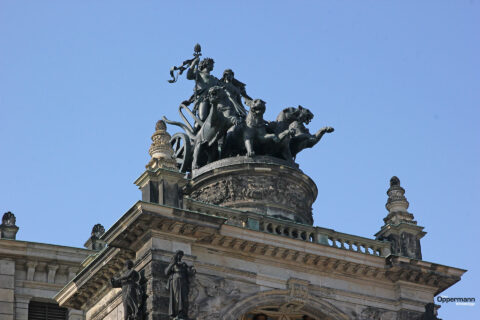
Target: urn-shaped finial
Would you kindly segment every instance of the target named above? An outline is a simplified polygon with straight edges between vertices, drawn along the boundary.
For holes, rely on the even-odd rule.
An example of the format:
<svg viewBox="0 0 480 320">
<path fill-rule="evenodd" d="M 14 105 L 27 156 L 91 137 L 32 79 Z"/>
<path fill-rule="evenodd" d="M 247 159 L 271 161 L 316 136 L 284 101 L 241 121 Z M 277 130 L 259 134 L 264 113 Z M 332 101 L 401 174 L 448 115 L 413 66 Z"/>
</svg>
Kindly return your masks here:
<svg viewBox="0 0 480 320">
<path fill-rule="evenodd" d="M 152 143 L 149 149 L 149 153 L 152 158 L 146 166 L 147 169 L 153 170 L 157 168 L 177 169 L 176 162 L 173 156 L 174 152 L 170 142 L 171 137 L 166 130 L 167 128 L 166 124 L 163 120 L 159 120 L 156 124 L 155 128 L 156 130 L 152 136 Z"/>
</svg>

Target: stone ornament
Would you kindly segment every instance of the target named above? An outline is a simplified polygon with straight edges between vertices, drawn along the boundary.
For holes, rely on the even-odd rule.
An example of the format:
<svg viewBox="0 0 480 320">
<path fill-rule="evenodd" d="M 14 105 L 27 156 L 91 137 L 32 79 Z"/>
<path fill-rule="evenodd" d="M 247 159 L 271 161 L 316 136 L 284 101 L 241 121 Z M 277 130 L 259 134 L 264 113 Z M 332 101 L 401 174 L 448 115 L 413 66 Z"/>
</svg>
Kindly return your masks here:
<svg viewBox="0 0 480 320">
<path fill-rule="evenodd" d="M 2 225 L 7 226 L 15 226 L 16 220 L 16 219 L 15 215 L 11 212 L 10 211 L 5 213 L 4 214 L 2 218 Z"/>
<path fill-rule="evenodd" d="M 220 277 L 210 276 L 204 275 L 196 275 L 191 288 L 190 296 L 191 306 L 189 311 L 190 318 L 198 320 L 223 320 L 222 313 L 224 309 L 233 303 L 235 303 L 248 296 L 257 292 L 258 288 L 243 282 L 229 281 L 231 280 Z"/>
<path fill-rule="evenodd" d="M 178 320 L 188 320 L 189 304 L 190 276 L 191 278 L 196 272 L 193 266 L 189 266 L 184 262 L 181 261 L 184 255 L 183 251 L 178 250 L 172 258 L 169 264 L 165 269 L 165 274 L 168 278 L 166 288 L 169 294 L 169 315 L 171 319 Z"/>
<path fill-rule="evenodd" d="M 104 241 L 100 240 L 101 236 L 105 233 L 105 228 L 100 224 L 95 224 L 93 228 L 92 228 L 90 240 L 91 242 L 91 249 L 97 251 L 99 251 L 103 249 L 106 245 Z"/>
<path fill-rule="evenodd" d="M 389 213 L 383 220 L 385 224 L 380 232 L 376 234 L 377 240 L 385 240 L 391 242 L 391 253 L 397 255 L 411 258 L 421 260 L 422 258 L 420 239 L 426 234 L 423 230 L 423 227 L 417 226 L 417 221 L 414 220 L 414 215 L 408 211 L 409 203 L 405 196 L 405 189 L 401 186 L 399 177 L 393 176 L 390 180 L 390 186 L 387 191 L 388 199 L 385 206 Z"/>
<path fill-rule="evenodd" d="M 16 232 L 17 234 L 19 228 L 16 224 L 16 218 L 14 214 L 12 212 L 8 211 L 9 212 L 5 212 L 2 218 L 2 223 L 0 226 L 0 238 L 3 239 L 10 239 L 15 240 L 16 238 Z"/>
<path fill-rule="evenodd" d="M 151 159 L 146 166 L 147 169 L 154 170 L 158 168 L 163 168 L 176 170 L 177 164 L 174 158 L 174 152 L 170 143 L 171 137 L 167 131 L 166 123 L 160 119 L 156 124 L 154 133 L 151 138 L 152 142 L 149 152 Z"/>
<path fill-rule="evenodd" d="M 92 238 L 99 239 L 105 232 L 105 228 L 100 224 L 95 224 L 92 230 L 91 234 Z"/>
<path fill-rule="evenodd" d="M 248 164 L 230 162 L 223 166 L 219 166 L 200 176 L 196 176 L 194 181 L 187 191 L 188 196 L 193 200 L 260 213 L 308 224 L 312 223 L 311 207 L 316 197 L 316 186 L 297 171 L 289 168 L 284 170 L 274 165 L 259 161 L 255 162 L 256 169 L 252 169 Z M 233 175 L 231 172 L 232 168 L 238 168 Z M 262 172 L 259 168 L 266 168 Z"/>
<path fill-rule="evenodd" d="M 253 99 L 246 93 L 245 84 L 235 79 L 234 72 L 230 69 L 224 70 L 221 80 L 211 74 L 214 66 L 214 60 L 210 58 L 200 60 L 201 52 L 201 47 L 197 44 L 194 49 L 194 59 L 185 60 L 179 67 L 172 67 L 170 74 L 173 79 L 168 81 L 173 84 L 183 72 L 187 69 L 186 79 L 195 81 L 194 93 L 189 99 L 182 102 L 179 107 L 179 113 L 184 123 L 169 120 L 163 117 L 166 123 L 178 126 L 185 131 L 174 135 L 171 140 L 178 168 L 182 172 L 191 171 L 218 160 L 240 155 L 250 157 L 257 155 L 277 157 L 289 162 L 292 167 L 296 166 L 294 161 L 297 154 L 306 148 L 310 148 L 320 141 L 324 134 L 334 132 L 333 127 L 324 127 L 312 135 L 305 126 L 313 119 L 313 114 L 308 109 L 301 106 L 297 108 L 286 108 L 279 115 L 276 121 L 266 121 L 262 118 L 266 108 L 266 102 L 261 99 Z M 251 109 L 247 112 L 242 102 L 242 98 Z M 190 116 L 190 120 L 186 118 L 184 111 Z M 188 107 L 193 104 L 192 110 Z"/>
<path fill-rule="evenodd" d="M 111 278 L 110 282 L 113 288 L 122 288 L 122 300 L 124 311 L 124 320 L 140 320 L 144 319 L 143 310 L 145 295 L 140 284 L 140 274 L 133 268 L 134 264 L 132 260 L 127 260 L 125 263 L 125 270 L 123 274 L 116 278 Z"/>
</svg>

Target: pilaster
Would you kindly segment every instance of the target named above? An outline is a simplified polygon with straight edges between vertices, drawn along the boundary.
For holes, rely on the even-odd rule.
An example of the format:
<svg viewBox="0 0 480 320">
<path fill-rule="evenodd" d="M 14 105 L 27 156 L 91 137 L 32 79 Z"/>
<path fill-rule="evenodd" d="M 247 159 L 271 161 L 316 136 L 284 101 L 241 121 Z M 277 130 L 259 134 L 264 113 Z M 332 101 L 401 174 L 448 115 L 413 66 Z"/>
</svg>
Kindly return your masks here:
<svg viewBox="0 0 480 320">
<path fill-rule="evenodd" d="M 16 294 L 15 297 L 15 320 L 28 320 L 28 311 L 29 303 L 31 299 L 31 296 L 21 295 Z"/>
<path fill-rule="evenodd" d="M 0 320 L 14 320 L 14 292 L 15 270 L 15 261 L 8 259 L 0 259 Z"/>
</svg>

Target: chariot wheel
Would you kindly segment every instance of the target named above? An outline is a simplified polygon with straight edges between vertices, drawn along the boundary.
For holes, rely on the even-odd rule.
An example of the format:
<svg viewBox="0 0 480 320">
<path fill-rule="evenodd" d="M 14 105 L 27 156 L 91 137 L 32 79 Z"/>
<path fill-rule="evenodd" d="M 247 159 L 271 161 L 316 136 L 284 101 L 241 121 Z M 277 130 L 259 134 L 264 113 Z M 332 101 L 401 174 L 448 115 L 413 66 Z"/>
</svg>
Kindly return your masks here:
<svg viewBox="0 0 480 320">
<path fill-rule="evenodd" d="M 170 140 L 171 145 L 174 151 L 174 156 L 177 162 L 177 166 L 181 172 L 191 171 L 191 167 L 193 154 L 192 151 L 192 147 L 189 136 L 185 133 L 180 132 L 174 134 Z"/>
</svg>

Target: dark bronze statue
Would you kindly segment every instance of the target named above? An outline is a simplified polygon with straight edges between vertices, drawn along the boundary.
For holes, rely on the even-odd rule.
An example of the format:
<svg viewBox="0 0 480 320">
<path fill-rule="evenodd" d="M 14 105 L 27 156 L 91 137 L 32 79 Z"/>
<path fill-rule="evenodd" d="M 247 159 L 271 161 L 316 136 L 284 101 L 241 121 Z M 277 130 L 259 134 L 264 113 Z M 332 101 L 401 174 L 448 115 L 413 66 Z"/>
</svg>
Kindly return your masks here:
<svg viewBox="0 0 480 320">
<path fill-rule="evenodd" d="M 227 138 L 227 147 L 234 150 L 228 150 L 229 156 L 240 155 L 245 155 L 251 157 L 258 155 L 272 155 L 277 156 L 286 160 L 291 160 L 289 145 L 289 139 L 290 131 L 287 129 L 278 133 L 268 133 L 266 129 L 266 123 L 263 118 L 266 108 L 266 103 L 260 99 L 254 99 L 249 102 L 250 110 L 245 121 L 241 126 L 237 126 Z"/>
<path fill-rule="evenodd" d="M 122 288 L 122 300 L 124 311 L 124 320 L 140 320 L 143 318 L 141 309 L 142 311 L 143 292 L 141 288 L 140 281 L 140 276 L 138 272 L 133 269 L 134 264 L 131 260 L 127 260 L 125 264 L 126 271 L 118 278 L 111 278 L 111 283 L 112 287 L 117 288 Z"/>
<path fill-rule="evenodd" d="M 236 115 L 234 106 L 228 98 L 223 87 L 215 86 L 210 88 L 206 97 L 211 109 L 207 117 L 196 134 L 194 141 L 192 168 L 195 169 L 203 165 L 217 160 L 219 156 L 219 140 L 223 139 L 230 128 L 241 123 L 243 119 Z"/>
<path fill-rule="evenodd" d="M 245 107 L 243 106 L 241 98 L 243 97 L 245 100 L 247 105 L 251 104 L 252 99 L 246 92 L 246 85 L 234 78 L 234 72 L 230 69 L 226 69 L 224 72 L 219 84 L 221 86 L 225 89 L 229 99 L 235 107 L 236 114 L 240 117 L 245 118 L 247 114 Z"/>
<path fill-rule="evenodd" d="M 256 155 L 270 156 L 284 159 L 293 166 L 297 166 L 294 161 L 297 154 L 304 149 L 313 147 L 326 134 L 334 131 L 333 127 L 325 127 L 311 135 L 306 125 L 313 119 L 313 114 L 307 109 L 300 106 L 296 108 L 286 108 L 278 116 L 276 121 L 268 122 L 262 118 L 265 111 L 265 102 L 259 98 L 254 100 L 246 93 L 245 84 L 235 79 L 233 71 L 229 69 L 225 70 L 220 80 L 211 74 L 214 64 L 213 58 L 206 58 L 200 61 L 201 47 L 197 44 L 194 49 L 194 58 L 184 61 L 182 65 L 171 69 L 172 83 L 176 81 L 178 76 L 187 70 L 187 79 L 195 81 L 194 94 L 179 106 L 179 112 L 184 123 L 169 120 L 164 117 L 166 123 L 181 127 L 185 131 L 174 134 L 171 141 L 179 169 L 183 172 L 191 171 L 217 160 L 234 156 L 247 156 L 252 157 Z M 242 98 L 250 109 L 248 113 L 242 103 Z M 185 111 L 193 120 L 192 124 L 185 115 Z M 193 103 L 192 111 L 188 106 Z M 178 71 L 177 77 L 173 74 Z"/>
<path fill-rule="evenodd" d="M 172 258 L 169 264 L 165 270 L 165 274 L 168 278 L 166 289 L 169 293 L 169 316 L 175 320 L 188 320 L 188 310 L 189 306 L 188 302 L 188 298 L 190 283 L 189 277 L 195 274 L 195 269 L 192 267 L 181 261 L 184 254 L 182 250 L 178 250 Z"/>
<path fill-rule="evenodd" d="M 313 118 L 313 114 L 307 109 L 299 105 L 298 109 L 298 116 L 294 120 L 288 127 L 294 132 L 292 137 L 290 141 L 290 149 L 293 157 L 295 158 L 298 153 L 304 149 L 313 147 L 317 143 L 318 143 L 325 133 L 330 133 L 334 131 L 334 128 L 330 127 L 325 127 L 319 130 L 312 136 L 309 131 L 304 124 L 309 124 Z"/>
</svg>

